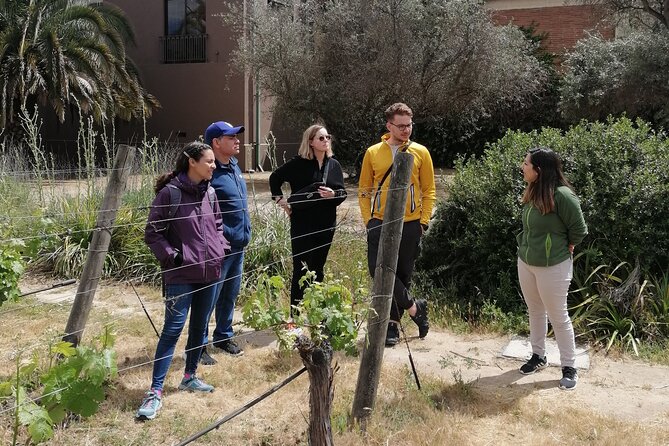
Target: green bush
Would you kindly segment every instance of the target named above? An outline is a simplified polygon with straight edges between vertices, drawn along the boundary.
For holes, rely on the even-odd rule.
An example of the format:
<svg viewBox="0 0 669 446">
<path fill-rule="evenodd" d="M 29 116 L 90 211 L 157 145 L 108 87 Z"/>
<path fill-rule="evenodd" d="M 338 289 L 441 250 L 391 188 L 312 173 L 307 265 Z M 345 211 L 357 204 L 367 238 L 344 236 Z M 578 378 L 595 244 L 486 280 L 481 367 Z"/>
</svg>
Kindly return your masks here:
<svg viewBox="0 0 669 446">
<path fill-rule="evenodd" d="M 665 134 L 653 131 L 646 122 L 623 118 L 601 123 L 582 123 L 563 133 L 552 128 L 528 133 L 509 132 L 501 139 L 488 147 L 482 159 L 458 160 L 456 168 L 457 172 L 447 200 L 439 204 L 434 222 L 423 243 L 423 251 L 417 267 L 438 287 L 454 287 L 457 291 L 457 303 L 465 307 L 470 304 L 479 309 L 486 300 L 494 300 L 503 312 L 525 311 L 517 282 L 515 236 L 521 229 L 519 198 L 524 187 L 519 167 L 526 152 L 535 145 L 550 146 L 562 156 L 567 177 L 573 184 L 580 199 L 590 234 L 577 250 L 591 249 L 599 253 L 597 257 L 599 264 L 615 265 L 624 261 L 630 264 L 639 263 L 642 277 L 662 277 L 668 271 L 669 253 L 669 142 Z M 576 261 L 574 276 L 587 277 L 591 271 L 583 271 L 584 262 Z"/>
<path fill-rule="evenodd" d="M 19 252 L 12 247 L 0 249 L 0 305 L 7 300 L 14 300 L 18 299 L 20 292 L 18 286 L 19 279 L 24 270 L 24 263 Z"/>
</svg>

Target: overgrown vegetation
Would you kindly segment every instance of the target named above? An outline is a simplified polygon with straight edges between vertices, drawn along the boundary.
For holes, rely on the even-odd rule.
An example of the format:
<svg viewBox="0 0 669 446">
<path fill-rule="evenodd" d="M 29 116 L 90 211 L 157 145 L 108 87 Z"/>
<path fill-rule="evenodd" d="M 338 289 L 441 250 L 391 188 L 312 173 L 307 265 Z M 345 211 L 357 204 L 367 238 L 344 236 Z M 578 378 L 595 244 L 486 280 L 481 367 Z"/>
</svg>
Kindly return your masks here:
<svg viewBox="0 0 669 446">
<path fill-rule="evenodd" d="M 493 302 L 504 313 L 524 313 L 524 307 L 517 284 L 515 234 L 521 230 L 519 198 L 524 188 L 518 167 L 528 149 L 539 144 L 551 147 L 562 155 L 567 176 L 573 184 L 580 199 L 590 234 L 583 245 L 578 247 L 574 267 L 574 289 L 569 302 L 589 314 L 575 318 L 579 329 L 591 338 L 624 343 L 634 347 L 630 339 L 657 339 L 668 335 L 662 288 L 669 262 L 669 141 L 664 133 L 653 131 L 646 122 L 622 118 L 600 123 L 583 123 L 564 133 L 552 128 L 528 133 L 511 132 L 487 149 L 481 160 L 459 160 L 448 199 L 439 206 L 435 220 L 424 241 L 419 267 L 434 286 L 452 290 L 444 295 L 445 301 L 458 307 L 463 317 L 477 320 L 485 316 L 483 304 Z M 618 289 L 629 278 L 630 285 L 626 293 Z"/>
</svg>

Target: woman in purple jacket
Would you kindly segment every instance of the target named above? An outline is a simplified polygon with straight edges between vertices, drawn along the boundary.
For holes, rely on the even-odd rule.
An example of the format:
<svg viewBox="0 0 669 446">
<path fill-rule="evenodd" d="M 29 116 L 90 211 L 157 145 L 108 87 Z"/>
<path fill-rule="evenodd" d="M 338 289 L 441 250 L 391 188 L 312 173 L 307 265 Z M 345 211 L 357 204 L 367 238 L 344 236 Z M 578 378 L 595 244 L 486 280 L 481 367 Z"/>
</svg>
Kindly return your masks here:
<svg viewBox="0 0 669 446">
<path fill-rule="evenodd" d="M 210 146 L 199 142 L 194 142 L 187 145 L 177 158 L 175 171 L 158 177 L 155 188 L 157 194 L 152 204 L 145 231 L 145 241 L 160 263 L 165 287 L 165 322 L 156 350 L 151 388 L 147 393 L 136 415 L 140 419 L 153 419 L 162 405 L 163 384 L 172 359 L 177 341 L 185 324 L 189 309 L 191 314 L 186 349 L 186 363 L 184 376 L 178 388 L 183 391 L 212 392 L 214 388 L 197 378 L 195 374 L 203 346 L 208 314 L 213 302 L 222 259 L 229 245 L 223 235 L 223 224 L 215 194 L 209 183 L 215 168 L 215 158 Z"/>
</svg>

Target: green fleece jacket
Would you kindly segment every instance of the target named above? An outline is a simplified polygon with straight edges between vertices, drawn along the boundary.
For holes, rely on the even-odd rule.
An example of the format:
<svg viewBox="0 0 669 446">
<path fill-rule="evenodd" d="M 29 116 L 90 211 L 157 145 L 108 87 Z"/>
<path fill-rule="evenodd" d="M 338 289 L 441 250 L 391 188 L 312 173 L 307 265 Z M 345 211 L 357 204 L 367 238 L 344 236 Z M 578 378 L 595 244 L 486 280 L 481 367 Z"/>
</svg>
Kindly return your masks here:
<svg viewBox="0 0 669 446">
<path fill-rule="evenodd" d="M 570 258 L 569 245 L 578 245 L 588 233 L 578 199 L 569 187 L 561 186 L 554 191 L 555 210 L 543 216 L 539 210 L 530 204 L 524 204 L 522 212 L 522 220 L 523 230 L 517 237 L 519 258 L 528 265 L 535 266 L 552 266 L 560 263 Z"/>
</svg>

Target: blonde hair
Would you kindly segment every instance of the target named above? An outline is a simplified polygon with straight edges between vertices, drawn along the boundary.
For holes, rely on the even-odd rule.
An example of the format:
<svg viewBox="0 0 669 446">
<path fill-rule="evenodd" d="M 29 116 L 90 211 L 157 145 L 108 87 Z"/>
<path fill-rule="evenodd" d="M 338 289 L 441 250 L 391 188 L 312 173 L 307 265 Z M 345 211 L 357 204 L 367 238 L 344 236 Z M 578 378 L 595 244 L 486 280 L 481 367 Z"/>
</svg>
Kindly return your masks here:
<svg viewBox="0 0 669 446">
<path fill-rule="evenodd" d="M 303 134 L 302 140 L 300 146 L 298 150 L 298 155 L 303 158 L 308 159 L 314 159 L 313 150 L 310 144 L 311 141 L 320 130 L 326 128 L 320 124 L 315 124 L 307 128 Z M 331 146 L 328 148 L 327 155 L 329 157 L 333 157 L 333 152 Z"/>
</svg>

